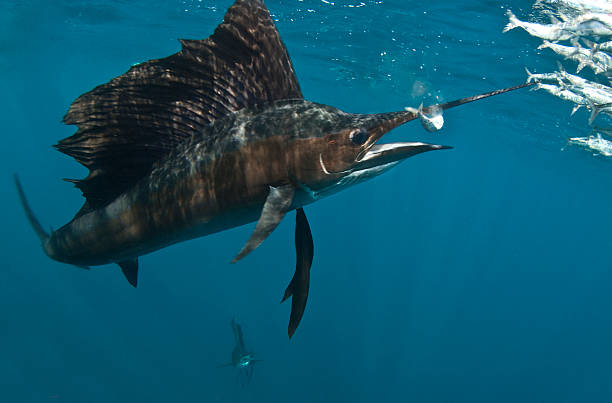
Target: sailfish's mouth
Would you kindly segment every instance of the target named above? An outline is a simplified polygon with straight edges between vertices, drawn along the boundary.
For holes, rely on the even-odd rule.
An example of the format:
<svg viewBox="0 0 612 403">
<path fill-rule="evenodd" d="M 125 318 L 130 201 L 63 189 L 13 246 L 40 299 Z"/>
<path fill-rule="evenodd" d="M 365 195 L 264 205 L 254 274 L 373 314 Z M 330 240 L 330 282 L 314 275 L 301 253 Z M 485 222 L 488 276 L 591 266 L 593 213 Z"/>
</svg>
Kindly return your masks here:
<svg viewBox="0 0 612 403">
<path fill-rule="evenodd" d="M 393 129 L 403 124 L 418 118 L 418 114 L 413 111 L 400 111 L 402 112 L 381 113 L 370 116 L 371 122 L 369 131 L 370 135 L 363 149 L 357 156 L 355 160 L 355 164 L 350 171 L 358 171 L 367 170 L 395 163 L 420 153 L 437 150 L 448 149 L 453 148 L 449 146 L 416 142 L 378 143 L 384 135 Z"/>
<path fill-rule="evenodd" d="M 431 144 L 420 142 L 402 142 L 400 143 L 374 144 L 370 146 L 362 157 L 357 162 L 352 170 L 362 170 L 397 162 L 420 153 L 437 150 L 450 149 L 453 147 L 443 145 Z"/>
</svg>

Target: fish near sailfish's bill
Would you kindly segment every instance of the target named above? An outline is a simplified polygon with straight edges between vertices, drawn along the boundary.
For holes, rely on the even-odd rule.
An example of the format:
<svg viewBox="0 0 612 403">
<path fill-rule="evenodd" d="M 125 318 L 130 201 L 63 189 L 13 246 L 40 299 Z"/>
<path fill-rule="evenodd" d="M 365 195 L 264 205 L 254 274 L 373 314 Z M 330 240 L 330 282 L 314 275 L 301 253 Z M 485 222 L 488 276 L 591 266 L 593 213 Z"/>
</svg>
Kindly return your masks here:
<svg viewBox="0 0 612 403">
<path fill-rule="evenodd" d="M 448 146 L 436 145 L 421 143 L 400 143 L 378 144 L 378 141 L 387 133 L 391 130 L 403 124 L 418 118 L 420 113 L 430 114 L 431 113 L 436 113 L 462 105 L 526 87 L 538 84 L 536 81 L 487 92 L 443 103 L 431 105 L 426 107 L 419 107 L 419 109 L 409 108 L 405 111 L 377 114 L 380 123 L 373 128 L 371 137 L 366 141 L 366 148 L 358 155 L 358 160 L 371 161 L 376 158 L 383 156 L 389 160 L 386 162 L 394 162 L 422 152 L 452 148 Z"/>
<path fill-rule="evenodd" d="M 56 148 L 89 169 L 88 177 L 68 180 L 84 193 L 85 202 L 73 219 L 55 231 L 46 233 L 29 206 L 19 183 L 17 189 L 28 219 L 42 242 L 45 253 L 52 259 L 81 267 L 116 263 L 133 287 L 138 285 L 139 257 L 176 243 L 256 222 L 255 230 L 235 259 L 241 259 L 256 248 L 276 227 L 288 212 L 296 210 L 296 269 L 284 297 L 293 299 L 287 334 L 292 336 L 304 314 L 308 297 L 314 244 L 303 206 L 320 198 L 381 174 L 404 159 L 422 153 L 450 147 L 417 142 L 379 143 L 384 134 L 398 126 L 417 118 L 418 114 L 404 111 L 374 114 L 352 114 L 333 107 L 304 100 L 292 63 L 268 10 L 261 0 L 236 0 L 212 35 L 205 39 L 180 41 L 182 50 L 168 57 L 146 61 L 77 98 L 64 116 L 64 123 L 78 127 L 74 134 L 58 142 Z M 525 84 L 420 109 L 425 115 L 530 85 Z"/>
</svg>

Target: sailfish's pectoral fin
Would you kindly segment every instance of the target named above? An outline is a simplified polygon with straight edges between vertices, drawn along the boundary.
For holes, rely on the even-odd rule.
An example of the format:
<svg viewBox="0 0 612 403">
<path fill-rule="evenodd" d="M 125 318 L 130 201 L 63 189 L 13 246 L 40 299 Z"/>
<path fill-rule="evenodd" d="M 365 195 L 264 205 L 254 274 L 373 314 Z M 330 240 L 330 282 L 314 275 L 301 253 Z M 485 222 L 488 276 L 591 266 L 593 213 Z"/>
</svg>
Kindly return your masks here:
<svg viewBox="0 0 612 403">
<path fill-rule="evenodd" d="M 138 259 L 129 260 L 123 261 L 117 263 L 120 267 L 124 275 L 128 281 L 133 287 L 137 287 L 138 273 Z"/>
<path fill-rule="evenodd" d="M 261 215 L 251 236 L 248 241 L 239 253 L 231 262 L 234 263 L 244 257 L 259 246 L 278 225 L 291 206 L 295 192 L 295 188 L 290 184 L 277 187 L 270 187 L 270 191 L 264 204 Z"/>
<path fill-rule="evenodd" d="M 296 269 L 293 277 L 285 292 L 281 303 L 291 296 L 292 298 L 292 304 L 288 332 L 289 338 L 291 338 L 298 326 L 305 310 L 309 292 L 310 270 L 312 263 L 314 252 L 314 248 L 312 236 L 308 221 L 302 208 L 296 209 L 296 226 L 295 235 L 296 257 Z"/>
</svg>

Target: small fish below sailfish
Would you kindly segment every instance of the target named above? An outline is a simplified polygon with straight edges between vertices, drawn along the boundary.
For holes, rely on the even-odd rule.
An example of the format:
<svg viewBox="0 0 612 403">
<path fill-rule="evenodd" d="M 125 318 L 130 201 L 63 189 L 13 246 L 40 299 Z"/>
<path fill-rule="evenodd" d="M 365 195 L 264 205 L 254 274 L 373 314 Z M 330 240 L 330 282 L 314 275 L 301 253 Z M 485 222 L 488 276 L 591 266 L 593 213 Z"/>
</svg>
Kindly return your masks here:
<svg viewBox="0 0 612 403">
<path fill-rule="evenodd" d="M 231 324 L 235 345 L 232 351 L 232 358 L 230 363 L 220 365 L 220 367 L 227 367 L 232 366 L 238 370 L 239 381 L 241 386 L 245 386 L 251 381 L 253 374 L 253 368 L 254 364 L 262 361 L 255 358 L 254 354 L 248 351 L 245 346 L 244 337 L 241 325 L 232 319 Z"/>
<path fill-rule="evenodd" d="M 451 147 L 420 142 L 378 143 L 388 131 L 419 117 L 419 113 L 408 111 L 368 114 L 347 113 L 330 106 L 304 100 L 290 59 L 269 12 L 261 0 L 237 0 L 227 11 L 223 21 L 206 40 L 181 40 L 182 50 L 170 56 L 133 65 L 126 73 L 80 96 L 72 103 L 63 121 L 79 128 L 73 135 L 60 141 L 55 147 L 90 169 L 85 179 L 70 179 L 87 199 L 73 219 L 55 231 L 45 231 L 29 207 L 24 193 L 16 177 L 18 192 L 29 220 L 40 240 L 45 253 L 52 259 L 84 268 L 112 263 L 118 264 L 131 285 L 137 286 L 139 257 L 173 244 L 222 231 L 256 221 L 254 232 L 233 261 L 241 259 L 255 249 L 277 226 L 289 211 L 297 211 L 295 241 L 297 260 L 295 274 L 282 299 L 292 298 L 291 318 L 288 328 L 289 338 L 295 332 L 306 306 L 314 248 L 310 228 L 303 207 L 321 198 L 379 175 L 414 155 Z M 420 109 L 426 115 L 531 85 L 527 83 Z"/>
</svg>

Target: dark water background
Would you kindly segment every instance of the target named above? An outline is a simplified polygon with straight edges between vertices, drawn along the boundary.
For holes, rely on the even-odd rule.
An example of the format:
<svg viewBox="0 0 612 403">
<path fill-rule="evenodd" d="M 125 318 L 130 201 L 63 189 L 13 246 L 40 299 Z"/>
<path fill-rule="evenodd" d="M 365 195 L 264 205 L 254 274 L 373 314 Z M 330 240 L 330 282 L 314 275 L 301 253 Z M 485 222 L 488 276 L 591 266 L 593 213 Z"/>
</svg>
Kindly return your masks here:
<svg viewBox="0 0 612 403">
<path fill-rule="evenodd" d="M 19 206 L 11 175 L 17 171 L 43 224 L 58 227 L 71 218 L 82 202 L 79 193 L 59 178 L 85 176 L 83 167 L 49 147 L 76 130 L 59 122 L 74 97 L 126 71 L 133 64 L 179 51 L 178 38 L 204 38 L 211 33 L 232 1 L 125 1 L 4 1 L 0 2 L 0 73 L 2 137 L 2 176 L 0 308 L 0 402 L 235 402 L 612 402 L 612 284 L 611 251 L 612 161 L 566 144 L 568 137 L 589 135 L 585 110 L 570 118 L 571 106 L 542 92 L 518 91 L 448 111 L 443 131 L 429 135 L 416 121 L 396 130 L 389 140 L 422 140 L 455 146 L 454 150 L 417 155 L 381 177 L 306 207 L 316 244 L 309 305 L 297 334 L 289 342 L 286 331 L 290 305 L 278 303 L 294 269 L 293 212 L 257 251 L 236 265 L 228 264 L 253 230 L 250 225 L 168 248 L 142 258 L 139 288 L 132 289 L 114 265 L 85 271 L 48 260 Z M 532 2 L 460 1 L 282 1 L 268 0 L 268 5 L 291 55 L 306 98 L 354 112 L 390 111 L 429 102 L 445 101 L 524 82 L 524 66 L 541 72 L 555 70 L 557 58 L 549 51 L 535 51 L 540 42 L 518 29 L 502 35 L 506 8 L 527 19 Z M 262 359 L 248 388 L 239 389 L 232 368 L 216 368 L 231 359 L 231 317 L 241 321 L 248 346 Z"/>
</svg>

